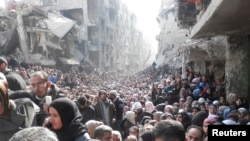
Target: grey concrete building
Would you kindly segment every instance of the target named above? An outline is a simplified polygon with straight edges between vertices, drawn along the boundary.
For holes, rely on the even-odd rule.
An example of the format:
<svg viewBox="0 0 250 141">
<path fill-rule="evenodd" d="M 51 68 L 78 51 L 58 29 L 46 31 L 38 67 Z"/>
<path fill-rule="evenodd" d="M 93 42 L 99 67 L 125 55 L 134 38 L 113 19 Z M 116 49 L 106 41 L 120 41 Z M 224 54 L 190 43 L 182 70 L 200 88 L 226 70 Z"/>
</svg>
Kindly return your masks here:
<svg viewBox="0 0 250 141">
<path fill-rule="evenodd" d="M 175 0 L 177 8 L 175 19 L 179 28 L 189 30 L 188 39 L 180 45 L 178 51 L 179 60 L 181 60 L 182 72 L 185 76 L 185 67 L 187 64 L 192 66 L 194 70 L 201 71 L 203 74 L 212 69 L 216 72 L 216 79 L 220 79 L 221 77 L 225 77 L 226 83 L 226 94 L 233 93 L 246 97 L 250 100 L 249 90 L 250 88 L 250 78 L 249 74 L 250 70 L 249 59 L 250 55 L 249 46 L 250 41 L 249 40 L 250 27 L 249 20 L 250 16 L 248 6 L 250 2 L 243 0 L 199 0 L 195 1 L 179 0 Z M 214 68 L 210 68 L 211 64 L 213 64 Z"/>
<path fill-rule="evenodd" d="M 162 3 L 159 15 L 158 14 L 157 20 L 159 24 L 160 30 L 161 28 L 159 35 L 157 35 L 157 39 L 159 43 L 158 46 L 158 52 L 156 62 L 157 60 L 157 64 L 163 64 L 161 65 L 167 64 L 171 69 L 173 72 L 176 68 L 180 68 L 182 65 L 181 61 L 183 60 L 179 57 L 179 48 L 182 44 L 186 42 L 188 38 L 187 35 L 189 33 L 188 29 L 183 29 L 179 28 L 175 15 L 177 14 L 177 3 L 173 0 L 163 0 Z"/>
<path fill-rule="evenodd" d="M 250 42 L 249 37 L 250 29 L 249 20 L 250 16 L 248 7 L 250 3 L 250 1 L 240 0 L 233 0 L 229 1 L 225 0 L 211 0 L 201 13 L 200 17 L 197 22 L 193 27 L 191 31 L 191 38 L 195 39 L 199 38 L 208 37 L 212 37 L 220 35 L 226 36 L 225 64 L 226 83 L 227 81 L 226 90 L 228 93 L 232 92 L 236 93 L 240 96 L 246 96 L 250 101 L 250 94 L 249 96 L 250 88 L 250 64 L 249 58 L 250 56 L 250 51 L 249 44 Z"/>
<path fill-rule="evenodd" d="M 142 32 L 136 28 L 137 20 L 135 15 L 123 4 L 121 0 L 41 0 L 22 0 L 15 3 L 6 3 L 10 9 L 6 9 L 6 13 L 2 12 L 1 19 L 3 22 L 0 26 L 4 28 L 0 35 L 8 33 L 7 37 L 1 36 L 1 46 L 3 49 L 0 54 L 4 55 L 15 54 L 19 53 L 20 60 L 26 60 L 31 63 L 52 66 L 57 66 L 63 69 L 70 69 L 70 66 L 77 66 L 87 62 L 92 67 L 102 71 L 114 71 L 112 70 L 134 71 L 140 69 L 146 61 L 150 50 L 145 47 L 146 42 L 143 38 Z M 11 14 L 10 10 L 11 8 L 14 12 L 14 16 L 9 18 Z M 9 24 L 7 28 L 5 25 L 11 22 L 16 24 Z"/>
</svg>

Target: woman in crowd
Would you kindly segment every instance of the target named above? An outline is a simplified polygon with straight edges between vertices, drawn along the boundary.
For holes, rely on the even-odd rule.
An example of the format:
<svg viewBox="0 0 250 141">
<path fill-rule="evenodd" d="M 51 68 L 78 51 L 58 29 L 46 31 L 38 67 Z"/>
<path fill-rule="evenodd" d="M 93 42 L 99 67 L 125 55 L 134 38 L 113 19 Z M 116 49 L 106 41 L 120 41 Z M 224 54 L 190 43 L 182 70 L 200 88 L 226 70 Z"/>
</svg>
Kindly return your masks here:
<svg viewBox="0 0 250 141">
<path fill-rule="evenodd" d="M 134 111 L 127 111 L 124 119 L 123 120 L 122 124 L 121 125 L 122 130 L 124 131 L 123 135 L 123 139 L 125 139 L 129 134 L 129 128 L 136 125 L 135 116 L 136 116 Z"/>
<path fill-rule="evenodd" d="M 218 108 L 216 104 L 211 104 L 209 105 L 208 114 L 211 115 L 217 115 L 218 113 L 217 112 Z"/>
<path fill-rule="evenodd" d="M 86 122 L 85 125 L 87 129 L 90 136 L 90 138 L 92 138 L 93 140 L 94 136 L 94 131 L 96 128 L 97 127 L 101 125 L 104 125 L 104 123 L 100 121 L 94 120 L 90 120 Z"/>
<path fill-rule="evenodd" d="M 59 98 L 55 100 L 49 105 L 49 116 L 50 114 L 49 120 L 49 124 L 46 126 L 48 127 L 57 134 L 59 140 L 62 141 L 85 141 L 89 139 L 90 139 L 90 137 L 87 131 L 82 123 L 81 124 L 82 117 L 76 106 L 76 104 L 71 100 L 67 98 Z"/>
<path fill-rule="evenodd" d="M 145 111 L 151 113 L 155 112 L 154 106 L 152 102 L 150 101 L 146 101 L 145 104 Z"/>
<path fill-rule="evenodd" d="M 204 137 L 204 141 L 207 141 L 208 139 L 208 125 L 213 125 L 216 121 L 212 118 L 206 118 L 205 120 L 204 118 L 203 125 L 203 131 L 205 136 Z"/>
<path fill-rule="evenodd" d="M 185 132 L 187 128 L 189 128 L 187 127 L 191 125 L 191 119 L 189 115 L 185 112 L 181 112 L 177 114 L 176 121 L 178 121 L 183 125 Z"/>
<path fill-rule="evenodd" d="M 153 83 L 152 86 L 151 99 L 153 101 L 157 100 L 156 99 L 157 94 L 158 84 L 157 83 Z"/>
</svg>

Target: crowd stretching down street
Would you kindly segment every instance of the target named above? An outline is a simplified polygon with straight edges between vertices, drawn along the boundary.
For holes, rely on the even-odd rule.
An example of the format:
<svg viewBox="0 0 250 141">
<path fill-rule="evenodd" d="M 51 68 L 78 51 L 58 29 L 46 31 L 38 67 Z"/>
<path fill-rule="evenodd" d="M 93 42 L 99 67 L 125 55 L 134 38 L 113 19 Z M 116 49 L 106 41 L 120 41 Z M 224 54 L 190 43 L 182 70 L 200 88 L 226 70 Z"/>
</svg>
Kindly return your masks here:
<svg viewBox="0 0 250 141">
<path fill-rule="evenodd" d="M 142 1 L 130 0 L 0 0 L 0 141 L 205 141 L 226 140 L 230 138 L 241 141 L 250 140 L 250 85 L 250 0 L 146 0 Z"/>
<path fill-rule="evenodd" d="M 49 141 L 83 141 L 88 140 L 113 141 L 165 141 L 170 138 L 177 141 L 190 141 L 195 139 L 195 141 L 206 141 L 208 133 L 208 125 L 245 125 L 250 124 L 250 114 L 248 101 L 243 97 L 238 97 L 236 93 L 225 94 L 224 90 L 225 84 L 223 78 L 214 80 L 213 73 L 207 74 L 202 74 L 193 71 L 191 67 L 187 65 L 185 79 L 178 71 L 168 75 L 169 71 L 162 67 L 157 67 L 155 64 L 138 73 L 128 75 L 122 72 L 116 72 L 101 74 L 94 71 L 88 75 L 84 72 L 77 70 L 66 72 L 62 72 L 56 69 L 34 65 L 22 64 L 18 64 L 17 69 L 13 69 L 13 63 L 9 62 L 9 58 L 0 57 L 0 141 L 26 141 L 30 140 Z"/>
</svg>

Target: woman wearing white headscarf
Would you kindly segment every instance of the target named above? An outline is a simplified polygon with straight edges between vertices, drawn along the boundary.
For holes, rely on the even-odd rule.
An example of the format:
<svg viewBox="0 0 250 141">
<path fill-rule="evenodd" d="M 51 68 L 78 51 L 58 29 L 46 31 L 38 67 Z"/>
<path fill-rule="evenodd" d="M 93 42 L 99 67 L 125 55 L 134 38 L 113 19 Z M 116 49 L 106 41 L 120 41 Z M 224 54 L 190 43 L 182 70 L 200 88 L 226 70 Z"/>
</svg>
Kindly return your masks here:
<svg viewBox="0 0 250 141">
<path fill-rule="evenodd" d="M 135 113 L 134 111 L 127 111 L 125 115 L 125 117 L 121 125 L 121 129 L 124 131 L 123 134 L 123 139 L 125 139 L 129 134 L 129 128 L 136 125 L 135 116 L 136 118 Z"/>
<path fill-rule="evenodd" d="M 152 102 L 150 101 L 146 101 L 145 106 L 145 111 L 151 113 L 154 111 L 154 106 Z"/>
</svg>

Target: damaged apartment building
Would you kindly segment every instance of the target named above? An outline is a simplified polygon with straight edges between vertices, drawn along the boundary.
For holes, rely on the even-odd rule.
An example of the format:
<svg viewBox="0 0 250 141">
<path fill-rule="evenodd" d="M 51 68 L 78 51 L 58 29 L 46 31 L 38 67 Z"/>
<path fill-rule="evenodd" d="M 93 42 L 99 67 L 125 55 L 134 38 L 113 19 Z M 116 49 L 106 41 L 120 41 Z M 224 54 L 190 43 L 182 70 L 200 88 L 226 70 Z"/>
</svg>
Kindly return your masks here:
<svg viewBox="0 0 250 141">
<path fill-rule="evenodd" d="M 135 70 L 142 69 L 150 55 L 150 47 L 143 38 L 142 32 L 136 29 L 137 20 L 135 15 L 129 11 L 127 7 L 123 4 L 121 0 L 39 0 L 22 0 L 18 1 L 10 0 L 5 0 L 6 8 L 0 9 L 0 41 L 1 55 L 15 55 L 21 61 L 25 60 L 29 64 L 38 64 L 44 66 L 52 66 L 67 71 L 75 66 L 81 65 L 86 68 L 92 67 L 102 71 L 121 70 Z"/>
<path fill-rule="evenodd" d="M 182 77 L 185 77 L 185 68 L 188 66 L 192 67 L 196 72 L 199 71 L 202 75 L 212 70 L 215 74 L 215 79 L 220 79 L 225 76 L 226 86 L 225 90 L 227 94 L 231 92 L 236 93 L 240 96 L 245 96 L 250 100 L 249 91 L 250 93 L 250 65 L 249 61 L 250 53 L 249 49 L 250 43 L 249 33 L 250 33 L 250 20 L 246 20 L 250 18 L 248 5 L 250 4 L 250 1 L 240 0 L 163 0 L 162 2 L 161 11 L 156 19 L 161 27 L 161 32 L 157 37 L 159 44 L 159 50 L 164 51 L 157 55 L 157 59 L 163 63 L 166 63 L 174 69 L 182 73 Z"/>
</svg>

